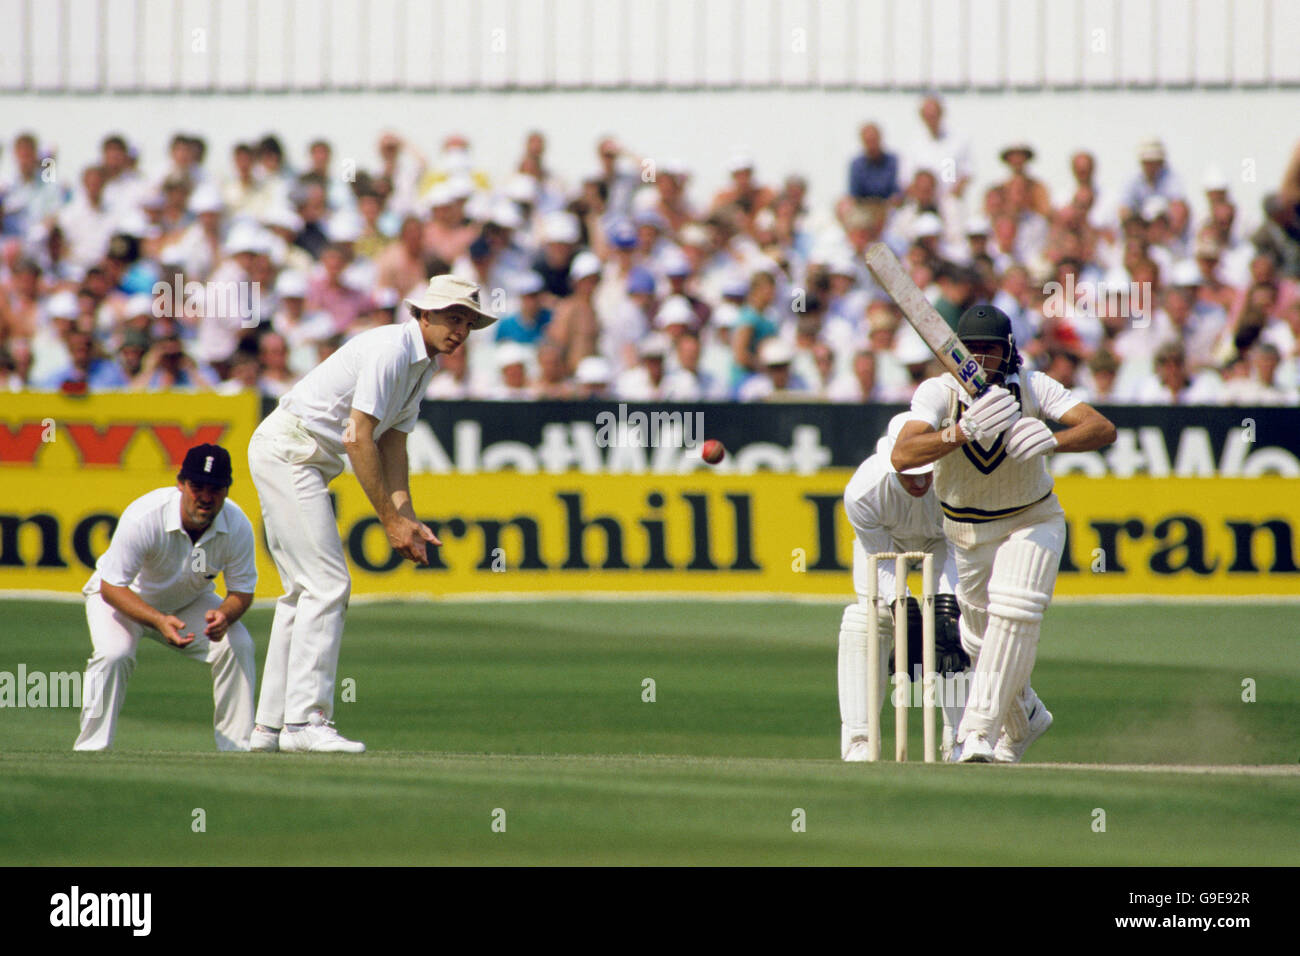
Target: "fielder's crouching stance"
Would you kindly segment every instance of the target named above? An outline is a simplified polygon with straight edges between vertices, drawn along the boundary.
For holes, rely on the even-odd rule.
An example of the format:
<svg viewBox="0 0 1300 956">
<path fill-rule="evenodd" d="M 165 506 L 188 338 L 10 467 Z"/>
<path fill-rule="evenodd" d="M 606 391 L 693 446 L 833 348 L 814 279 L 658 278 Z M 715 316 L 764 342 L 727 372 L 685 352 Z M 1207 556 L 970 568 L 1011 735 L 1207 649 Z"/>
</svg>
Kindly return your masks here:
<svg viewBox="0 0 1300 956">
<path fill-rule="evenodd" d="M 956 564 L 944 537 L 939 503 L 932 487 L 933 465 L 927 464 L 899 473 L 889 462 L 894 443 L 908 416 L 905 412 L 892 418 L 886 435 L 878 440 L 876 452 L 857 469 L 847 486 L 844 497 L 846 514 L 855 532 L 853 551 L 853 578 L 859 601 L 845 608 L 841 625 L 839 651 L 839 694 L 842 723 L 841 757 L 846 761 L 868 760 L 868 613 L 867 557 L 872 553 L 917 551 L 932 554 L 938 573 L 935 601 L 935 643 L 937 671 L 946 679 L 935 683 L 943 706 L 943 760 L 949 759 L 961 713 L 961 694 L 954 692 L 951 675 L 965 671 L 970 661 L 961 648 L 958 626 L 958 608 L 954 593 L 957 580 Z M 881 682 L 877 698 L 883 705 L 888 698 L 885 687 L 892 659 L 894 602 L 896 593 L 895 564 L 892 559 L 878 562 L 877 627 L 880 634 Z M 915 675 L 922 660 L 920 607 L 914 597 L 907 598 L 909 667 Z"/>
<path fill-rule="evenodd" d="M 944 533 L 956 552 L 962 643 L 975 665 L 957 737 L 959 752 L 955 759 L 965 762 L 1017 762 L 1031 743 L 1049 728 L 1053 718 L 1029 686 L 1043 614 L 1051 599 L 1065 539 L 1064 513 L 1055 495 L 1045 456 L 1051 451 L 1074 452 L 1097 450 L 1115 440 L 1114 425 L 1089 405 L 1077 401 L 1062 385 L 1043 373 L 1018 374 L 1019 360 L 1007 315 L 989 305 L 975 305 L 961 316 L 956 334 L 988 373 L 992 388 L 972 402 L 950 373 L 924 381 L 915 392 L 909 417 L 892 451 L 893 466 L 902 471 L 934 462 L 934 483 L 944 516 Z M 1046 417 L 1068 427 L 1054 434 L 1042 421 Z"/>
<path fill-rule="evenodd" d="M 118 717 L 135 664 L 138 641 L 144 635 L 175 648 L 189 658 L 210 664 L 213 682 L 215 740 L 219 751 L 247 751 L 253 726 L 255 654 L 252 638 L 239 619 L 251 605 L 256 586 L 255 541 L 250 521 L 227 494 L 232 481 L 231 456 L 219 446 L 204 443 L 187 450 L 176 485 L 151 491 L 125 507 L 108 546 L 83 590 L 93 650 L 84 678 L 80 733 L 73 748 L 80 751 L 108 750 L 113 744 Z M 215 595 L 215 578 L 222 574 L 228 595 L 224 600 Z"/>
</svg>

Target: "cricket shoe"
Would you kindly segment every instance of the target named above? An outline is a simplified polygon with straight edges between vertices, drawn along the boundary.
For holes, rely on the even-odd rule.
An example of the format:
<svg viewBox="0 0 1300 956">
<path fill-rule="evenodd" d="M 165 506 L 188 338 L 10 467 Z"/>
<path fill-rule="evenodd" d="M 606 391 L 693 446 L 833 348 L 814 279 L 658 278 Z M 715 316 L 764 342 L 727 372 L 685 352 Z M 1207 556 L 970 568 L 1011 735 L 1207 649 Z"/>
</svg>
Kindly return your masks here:
<svg viewBox="0 0 1300 956">
<path fill-rule="evenodd" d="M 943 726 L 940 757 L 941 762 L 949 763 L 958 761 L 961 749 L 960 745 L 955 742 L 955 730 L 950 726 Z"/>
<path fill-rule="evenodd" d="M 310 714 L 308 723 L 295 728 L 287 726 L 282 730 L 279 739 L 279 749 L 284 752 L 329 752 L 362 753 L 366 750 L 364 743 L 347 739 L 338 733 L 332 722 L 324 718 L 321 712 L 317 711 Z"/>
<path fill-rule="evenodd" d="M 983 734 L 972 733 L 959 743 L 960 753 L 956 758 L 956 762 L 963 763 L 994 763 L 994 751 Z"/>
<path fill-rule="evenodd" d="M 253 752 L 278 752 L 280 748 L 280 730 L 263 729 L 260 725 L 254 728 L 250 736 L 249 750 Z"/>
<path fill-rule="evenodd" d="M 1053 716 L 1040 700 L 1028 716 L 1027 720 L 1028 732 L 1021 741 L 1013 741 L 1004 730 L 999 737 L 994 750 L 994 760 L 999 763 L 1018 763 L 1023 757 L 1029 746 L 1045 733 L 1053 723 Z"/>
<path fill-rule="evenodd" d="M 849 746 L 843 757 L 844 762 L 869 762 L 869 744 L 867 738 L 863 737 L 855 737 L 850 741 Z"/>
</svg>

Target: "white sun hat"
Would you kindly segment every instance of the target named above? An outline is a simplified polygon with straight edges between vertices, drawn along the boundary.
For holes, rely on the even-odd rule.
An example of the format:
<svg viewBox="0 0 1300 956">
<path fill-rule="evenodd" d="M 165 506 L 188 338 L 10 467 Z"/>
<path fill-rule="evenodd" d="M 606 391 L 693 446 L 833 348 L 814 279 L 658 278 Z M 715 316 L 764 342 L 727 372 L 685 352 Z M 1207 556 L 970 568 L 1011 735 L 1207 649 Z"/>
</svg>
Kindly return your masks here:
<svg viewBox="0 0 1300 956">
<path fill-rule="evenodd" d="M 421 293 L 405 300 L 405 305 L 411 310 L 440 310 L 459 307 L 472 311 L 478 316 L 471 327 L 476 330 L 486 328 L 496 321 L 497 317 L 484 309 L 480 303 L 480 289 L 477 284 L 452 275 L 440 275 L 430 279 L 427 288 Z"/>
</svg>

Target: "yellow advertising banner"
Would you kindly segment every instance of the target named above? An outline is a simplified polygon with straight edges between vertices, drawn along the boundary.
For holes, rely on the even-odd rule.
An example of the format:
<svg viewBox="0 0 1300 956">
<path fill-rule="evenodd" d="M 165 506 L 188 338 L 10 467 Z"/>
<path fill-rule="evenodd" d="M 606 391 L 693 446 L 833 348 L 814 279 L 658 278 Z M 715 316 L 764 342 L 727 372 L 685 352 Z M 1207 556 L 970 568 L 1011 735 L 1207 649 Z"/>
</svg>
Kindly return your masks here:
<svg viewBox="0 0 1300 956">
<path fill-rule="evenodd" d="M 246 446 L 259 419 L 260 401 L 253 393 L 231 396 L 167 393 L 101 394 L 92 398 L 30 392 L 0 397 L 0 591 L 79 592 L 107 544 L 121 512 L 132 500 L 155 488 L 173 484 L 187 448 L 205 442 L 220 444 L 231 452 L 236 470 L 232 494 L 258 522 L 257 500 L 246 467 Z M 274 591 L 274 568 L 271 576 L 265 584 Z"/>
<path fill-rule="evenodd" d="M 333 484 L 341 538 L 352 567 L 356 597 L 625 592 L 850 596 L 851 535 L 840 497 L 851 472 L 834 470 L 811 475 L 694 473 L 686 475 L 519 474 L 513 473 L 414 475 L 411 486 L 418 512 L 443 540 L 428 569 L 402 562 L 394 555 L 356 480 L 345 474 Z M 185 448 L 198 441 L 217 441 L 231 450 L 236 472 L 231 495 L 260 529 L 260 511 L 244 458 L 258 409 L 251 396 L 104 396 L 93 403 L 48 394 L 6 397 L 0 417 L 0 591 L 78 592 L 126 504 L 153 488 L 171 484 Z M 1071 475 L 1057 481 L 1071 531 L 1056 593 L 1083 596 L 1298 596 L 1300 588 L 1295 540 L 1300 524 L 1300 498 L 1294 478 L 1090 478 Z M 259 542 L 260 598 L 277 595 L 279 582 L 269 556 Z"/>
</svg>

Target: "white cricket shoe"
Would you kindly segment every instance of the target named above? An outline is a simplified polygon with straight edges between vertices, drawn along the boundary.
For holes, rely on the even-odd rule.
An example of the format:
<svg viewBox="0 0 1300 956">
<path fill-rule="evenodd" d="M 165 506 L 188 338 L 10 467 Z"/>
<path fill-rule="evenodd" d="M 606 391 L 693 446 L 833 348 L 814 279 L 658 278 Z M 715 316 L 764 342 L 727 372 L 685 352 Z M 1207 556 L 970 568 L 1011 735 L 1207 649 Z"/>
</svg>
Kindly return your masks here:
<svg viewBox="0 0 1300 956">
<path fill-rule="evenodd" d="M 955 730 L 952 726 L 945 725 L 942 731 L 942 735 L 940 753 L 941 762 L 956 762 L 960 753 L 960 745 L 956 743 L 955 736 Z"/>
<path fill-rule="evenodd" d="M 842 759 L 846 762 L 869 762 L 869 744 L 867 738 L 863 737 L 854 737 L 850 742 L 848 749 Z"/>
<path fill-rule="evenodd" d="M 280 748 L 280 731 L 264 729 L 257 725 L 253 730 L 250 736 L 249 750 L 253 752 L 278 752 Z"/>
<path fill-rule="evenodd" d="M 347 739 L 338 733 L 332 722 L 324 718 L 323 714 L 319 711 L 311 713 L 307 724 L 297 728 L 284 727 L 279 736 L 279 749 L 284 752 L 329 752 L 362 753 L 366 750 L 364 743 Z"/>
<path fill-rule="evenodd" d="M 1028 731 L 1026 737 L 1019 741 L 1012 741 L 1004 729 L 1000 735 L 994 750 L 994 760 L 999 763 L 1018 763 L 1023 757 L 1028 747 L 1046 732 L 1053 723 L 1053 714 L 1039 701 L 1028 716 L 1027 721 Z"/>
<path fill-rule="evenodd" d="M 993 763 L 994 759 L 993 749 L 983 734 L 972 733 L 959 743 L 960 752 L 955 762 Z"/>
</svg>

